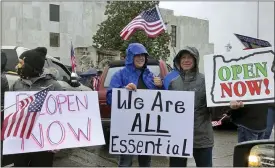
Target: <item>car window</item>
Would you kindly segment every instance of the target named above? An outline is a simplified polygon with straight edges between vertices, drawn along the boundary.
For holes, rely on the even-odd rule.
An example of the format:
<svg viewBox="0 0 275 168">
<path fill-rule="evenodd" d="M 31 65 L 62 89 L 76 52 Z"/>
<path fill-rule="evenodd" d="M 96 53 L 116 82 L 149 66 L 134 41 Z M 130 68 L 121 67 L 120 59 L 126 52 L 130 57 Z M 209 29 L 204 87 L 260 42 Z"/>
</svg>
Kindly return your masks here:
<svg viewBox="0 0 275 168">
<path fill-rule="evenodd" d="M 114 74 L 121 69 L 125 67 L 111 67 L 113 68 L 109 68 L 107 74 L 105 78 L 104 85 L 105 88 L 108 88 L 110 84 L 111 79 Z M 155 76 L 159 76 L 160 74 L 160 69 L 158 65 L 147 65 L 148 68 Z"/>
<path fill-rule="evenodd" d="M 18 58 L 16 50 L 12 49 L 1 49 L 2 53 L 3 51 L 7 56 L 7 64 L 5 68 L 6 73 L 8 71 L 16 72 L 16 69 L 15 68 L 18 63 Z M 48 68 L 49 66 L 48 60 L 46 60 L 44 66 L 44 68 Z"/>
<path fill-rule="evenodd" d="M 12 49 L 1 49 L 1 51 L 5 53 L 7 57 L 7 63 L 5 69 L 5 71 L 11 71 L 15 72 L 16 70 L 15 68 L 18 63 L 18 58 L 16 50 Z"/>
<path fill-rule="evenodd" d="M 70 77 L 69 73 L 67 73 L 64 66 L 63 65 L 53 61 L 52 62 L 51 66 L 46 69 L 49 69 L 52 74 L 58 79 L 56 80 L 66 81 L 64 82 L 69 82 L 70 78 Z"/>
</svg>

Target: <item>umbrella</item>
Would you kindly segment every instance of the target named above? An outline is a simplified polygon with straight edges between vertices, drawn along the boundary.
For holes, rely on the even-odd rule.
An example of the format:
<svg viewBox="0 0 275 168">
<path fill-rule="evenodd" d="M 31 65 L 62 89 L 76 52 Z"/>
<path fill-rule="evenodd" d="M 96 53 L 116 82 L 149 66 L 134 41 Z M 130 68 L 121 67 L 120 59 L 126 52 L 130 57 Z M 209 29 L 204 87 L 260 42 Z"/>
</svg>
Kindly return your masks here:
<svg viewBox="0 0 275 168">
<path fill-rule="evenodd" d="M 82 77 L 92 76 L 97 74 L 97 70 L 94 68 L 92 68 L 87 71 L 80 74 L 81 78 Z"/>
</svg>

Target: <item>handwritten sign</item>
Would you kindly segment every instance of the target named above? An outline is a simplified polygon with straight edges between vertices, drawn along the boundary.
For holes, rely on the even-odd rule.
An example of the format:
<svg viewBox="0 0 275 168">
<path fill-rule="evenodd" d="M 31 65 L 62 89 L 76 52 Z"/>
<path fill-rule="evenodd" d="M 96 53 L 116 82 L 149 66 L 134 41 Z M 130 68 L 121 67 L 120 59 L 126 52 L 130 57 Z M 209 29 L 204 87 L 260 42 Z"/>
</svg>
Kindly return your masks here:
<svg viewBox="0 0 275 168">
<path fill-rule="evenodd" d="M 4 140 L 3 154 L 7 154 L 26 153 L 40 151 L 59 149 L 81 147 L 99 145 L 104 145 L 105 143 L 102 128 L 101 119 L 99 111 L 98 95 L 97 92 L 91 91 L 81 92 L 66 91 L 62 92 L 49 92 L 49 93 L 43 105 L 43 107 L 29 139 L 23 139 L 12 137 L 10 137 Z M 5 95 L 5 107 L 7 107 L 37 92 L 7 92 Z M 11 113 L 20 108 L 16 105 L 5 110 L 5 117 Z"/>
<path fill-rule="evenodd" d="M 253 104 L 274 102 L 274 74 L 272 71 L 272 65 L 274 58 L 274 53 L 272 48 L 262 48 L 258 49 L 248 50 L 236 52 L 238 53 L 229 52 L 222 55 L 208 55 L 204 57 L 205 77 L 206 81 L 207 101 L 207 106 L 220 106 L 229 105 L 231 100 L 240 100 L 244 102 L 244 104 Z"/>
<path fill-rule="evenodd" d="M 194 114 L 194 92 L 172 91 L 144 90 L 140 89 L 135 92 L 124 89 L 113 89 L 112 96 L 111 130 L 110 144 L 109 153 L 114 154 L 149 155 L 182 157 L 192 157 L 193 153 L 193 136 Z"/>
</svg>

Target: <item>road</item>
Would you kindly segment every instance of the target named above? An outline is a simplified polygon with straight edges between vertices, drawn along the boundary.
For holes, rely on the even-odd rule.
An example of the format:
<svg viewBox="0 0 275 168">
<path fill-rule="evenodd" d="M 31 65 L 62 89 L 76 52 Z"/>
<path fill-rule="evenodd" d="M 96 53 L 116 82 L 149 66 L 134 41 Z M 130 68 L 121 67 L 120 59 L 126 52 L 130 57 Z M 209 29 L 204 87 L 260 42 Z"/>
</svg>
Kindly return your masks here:
<svg viewBox="0 0 275 168">
<path fill-rule="evenodd" d="M 117 155 L 109 155 L 107 147 L 102 146 L 100 147 L 92 147 L 86 148 L 68 149 L 64 150 L 56 155 L 55 159 L 54 166 L 59 167 L 77 167 L 81 166 L 86 167 L 116 167 L 118 159 Z M 232 167 L 233 159 L 233 154 L 234 146 L 237 142 L 237 134 L 236 130 L 223 129 L 215 130 L 215 144 L 213 154 L 213 166 L 224 167 Z M 152 162 L 152 167 L 168 167 L 168 157 L 153 157 Z M 195 167 L 194 159 L 190 159 L 188 162 L 188 166 Z M 135 157 L 133 166 L 138 166 L 137 162 L 137 158 Z"/>
</svg>

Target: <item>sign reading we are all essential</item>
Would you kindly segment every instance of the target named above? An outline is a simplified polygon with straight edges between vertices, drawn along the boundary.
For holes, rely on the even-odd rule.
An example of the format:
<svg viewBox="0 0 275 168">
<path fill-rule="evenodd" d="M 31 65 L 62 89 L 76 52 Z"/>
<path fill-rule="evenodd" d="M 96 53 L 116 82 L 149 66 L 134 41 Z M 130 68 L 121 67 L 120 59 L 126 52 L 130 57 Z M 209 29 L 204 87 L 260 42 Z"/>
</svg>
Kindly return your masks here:
<svg viewBox="0 0 275 168">
<path fill-rule="evenodd" d="M 52 92 L 50 91 L 46 98 L 41 111 L 32 131 L 31 135 L 29 139 L 23 139 L 11 136 L 4 140 L 3 145 L 3 154 L 8 154 L 25 153 L 50 150 L 69 148 L 92 146 L 105 144 L 100 116 L 98 98 L 98 93 L 93 91 L 86 91 L 78 92 L 72 91 Z M 6 109 L 4 114 L 7 116 L 12 113 L 17 111 L 20 107 L 18 102 L 36 93 L 37 92 L 5 92 L 5 108 L 16 103 L 16 105 Z"/>
<path fill-rule="evenodd" d="M 143 90 L 139 89 L 136 91 L 129 91 L 125 89 L 113 89 L 112 94 L 111 131 L 109 153 L 114 154 L 149 155 L 163 156 L 186 157 L 193 157 L 193 137 L 194 115 L 194 92 L 178 91 Z"/>
<path fill-rule="evenodd" d="M 220 55 L 208 55 L 204 57 L 205 76 L 206 84 L 207 100 L 207 104 L 209 107 L 214 106 L 220 106 L 229 105 L 231 100 L 236 100 L 244 102 L 244 104 L 253 104 L 274 102 L 274 74 L 272 71 L 272 66 L 274 59 L 274 53 L 271 47 L 267 48 L 263 48 L 250 50 L 244 50 L 237 52 L 230 52 Z"/>
</svg>

